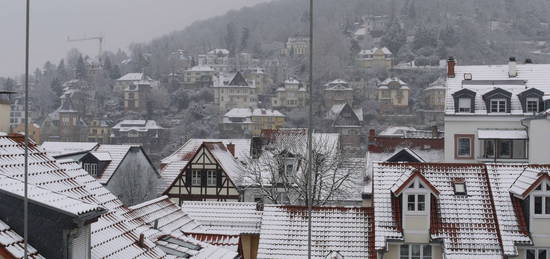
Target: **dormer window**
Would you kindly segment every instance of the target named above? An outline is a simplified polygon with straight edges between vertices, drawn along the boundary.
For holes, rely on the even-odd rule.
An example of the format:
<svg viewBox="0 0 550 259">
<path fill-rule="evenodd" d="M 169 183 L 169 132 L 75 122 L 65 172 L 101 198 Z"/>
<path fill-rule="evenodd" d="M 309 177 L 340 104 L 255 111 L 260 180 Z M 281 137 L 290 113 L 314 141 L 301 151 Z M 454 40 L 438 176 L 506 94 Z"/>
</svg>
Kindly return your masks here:
<svg viewBox="0 0 550 259">
<path fill-rule="evenodd" d="M 458 112 L 462 112 L 469 113 L 471 112 L 471 103 L 472 99 L 470 98 L 459 98 Z"/>
<path fill-rule="evenodd" d="M 539 98 L 526 98 L 526 112 L 538 112 L 539 110 Z"/>
<path fill-rule="evenodd" d="M 490 112 L 493 113 L 505 113 L 506 111 L 507 100 L 505 99 L 491 99 L 490 102 Z"/>
<path fill-rule="evenodd" d="M 544 218 L 550 217 L 550 180 L 543 180 L 535 189 L 532 193 L 533 207 L 533 212 L 535 217 L 546 217 Z"/>
<path fill-rule="evenodd" d="M 509 92 L 500 88 L 497 88 L 483 95 L 483 99 L 485 103 L 487 112 L 490 113 L 509 113 L 511 109 L 511 98 L 512 94 Z"/>
<path fill-rule="evenodd" d="M 86 171 L 92 176 L 97 178 L 98 176 L 97 163 L 83 163 L 82 166 L 82 168 Z"/>
<path fill-rule="evenodd" d="M 460 113 L 474 113 L 475 102 L 474 102 L 476 94 L 477 93 L 473 91 L 465 88 L 463 89 L 458 91 L 452 94 L 454 101 L 455 108 L 455 112 Z"/>
<path fill-rule="evenodd" d="M 428 195 L 427 191 L 422 183 L 417 179 L 412 182 L 407 189 L 407 191 L 404 195 L 406 196 L 407 202 L 407 212 L 413 212 L 414 214 L 421 213 L 423 214 L 426 210 L 426 203 L 427 201 L 426 196 Z"/>
</svg>

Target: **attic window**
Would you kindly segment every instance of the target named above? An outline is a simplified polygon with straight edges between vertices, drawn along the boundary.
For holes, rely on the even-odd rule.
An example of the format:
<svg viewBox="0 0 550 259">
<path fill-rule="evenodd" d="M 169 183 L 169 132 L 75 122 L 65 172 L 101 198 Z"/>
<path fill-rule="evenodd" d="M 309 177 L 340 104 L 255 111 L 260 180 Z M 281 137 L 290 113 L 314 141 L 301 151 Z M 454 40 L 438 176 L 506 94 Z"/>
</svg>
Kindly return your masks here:
<svg viewBox="0 0 550 259">
<path fill-rule="evenodd" d="M 455 195 L 466 195 L 466 189 L 465 180 L 462 178 L 457 178 L 453 180 L 453 185 L 455 193 Z"/>
</svg>

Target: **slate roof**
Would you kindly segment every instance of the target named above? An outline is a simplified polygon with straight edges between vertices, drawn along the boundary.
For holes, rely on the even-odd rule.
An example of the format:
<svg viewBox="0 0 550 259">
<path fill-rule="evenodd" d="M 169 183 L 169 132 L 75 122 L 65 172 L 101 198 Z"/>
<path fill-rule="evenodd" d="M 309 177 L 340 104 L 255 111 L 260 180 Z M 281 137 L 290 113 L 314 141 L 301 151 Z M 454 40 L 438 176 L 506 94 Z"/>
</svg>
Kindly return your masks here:
<svg viewBox="0 0 550 259">
<path fill-rule="evenodd" d="M 99 145 L 97 142 L 58 142 L 46 141 L 41 144 L 41 148 L 42 148 L 50 155 L 54 157 L 66 156 L 69 155 L 86 152 L 90 151 Z"/>
<path fill-rule="evenodd" d="M 146 132 L 150 130 L 160 129 L 164 129 L 158 125 L 157 125 L 156 121 L 152 120 L 122 120 L 113 127 L 112 129 L 122 131 L 120 132 L 135 131 L 142 132 Z"/>
<path fill-rule="evenodd" d="M 257 204 L 253 202 L 228 202 L 206 201 L 183 201 L 181 207 L 184 212 L 189 214 L 192 218 L 198 222 L 204 227 L 210 230 L 202 233 L 208 233 L 227 234 L 232 235 L 244 233 L 260 233 L 260 223 L 262 219 L 262 212 L 256 209 Z"/>
<path fill-rule="evenodd" d="M 312 214 L 312 258 L 324 258 L 334 251 L 339 251 L 346 258 L 376 258 L 376 253 L 374 249 L 374 220 L 372 208 L 336 207 L 314 207 Z M 307 258 L 307 207 L 295 206 L 265 205 L 261 227 L 258 254 L 258 258 Z"/>
<path fill-rule="evenodd" d="M 446 258 L 470 258 L 474 256 L 482 256 L 486 258 L 501 258 L 503 254 L 510 256 L 517 256 L 517 251 L 515 245 L 531 244 L 528 234 L 522 228 L 521 215 L 517 215 L 509 191 L 509 187 L 520 174 L 523 168 L 518 168 L 515 173 L 501 170 L 510 166 L 494 166 L 479 164 L 394 163 L 374 163 L 373 170 L 374 207 L 376 222 L 376 249 L 385 249 L 387 240 L 403 240 L 403 235 L 400 220 L 400 212 L 392 204 L 395 199 L 392 193 L 395 188 L 396 184 L 414 173 L 421 174 L 440 194 L 432 200 L 431 217 L 430 232 L 431 240 L 443 240 L 443 250 Z M 455 195 L 452 182 L 456 179 L 464 179 L 467 190 L 467 195 Z"/>
<path fill-rule="evenodd" d="M 111 159 L 110 162 L 103 172 L 98 180 L 102 184 L 107 184 L 117 169 L 120 164 L 124 159 L 130 150 L 130 149 L 134 147 L 139 148 L 139 145 L 100 145 L 93 151 L 104 153 L 109 153 Z"/>
<path fill-rule="evenodd" d="M 326 86 L 325 90 L 334 91 L 332 90 L 337 90 L 352 91 L 353 89 L 349 84 L 348 82 L 341 79 L 336 79 L 332 81 L 324 85 Z"/>
<path fill-rule="evenodd" d="M 10 228 L 7 224 L 0 220 L 0 251 L 4 249 L 12 256 L 17 259 L 24 258 L 24 241 L 22 237 Z M 37 250 L 29 244 L 27 247 L 29 258 L 37 259 L 39 258 L 41 259 L 46 257 L 41 256 Z"/>
<path fill-rule="evenodd" d="M 487 115 L 486 107 L 483 98 L 484 94 L 498 88 L 505 90 L 512 93 L 511 100 L 511 110 L 510 114 L 504 114 L 504 117 L 511 114 L 524 115 L 523 110 L 519 101 L 518 94 L 532 88 L 535 88 L 543 92 L 547 95 L 550 94 L 550 86 L 548 83 L 550 80 L 550 64 L 516 64 L 518 73 L 517 77 L 508 77 L 509 67 L 506 63 L 506 65 L 489 65 L 457 66 L 455 68 L 456 77 L 447 79 L 446 105 L 445 111 L 446 115 L 455 115 L 453 94 L 458 91 L 464 89 L 468 89 L 476 93 L 475 100 L 475 113 L 468 113 L 467 116 L 476 115 Z M 472 80 L 464 80 L 464 74 L 469 73 L 472 75 Z"/>
<path fill-rule="evenodd" d="M 346 103 L 340 103 L 338 104 L 334 104 L 331 108 L 327 114 L 327 119 L 334 120 L 336 120 L 340 115 L 344 108 L 350 104 Z M 359 121 L 363 121 L 363 110 L 360 106 L 360 108 L 352 109 L 353 112 Z"/>
<path fill-rule="evenodd" d="M 199 146 L 204 142 L 221 142 L 226 145 L 231 143 L 235 145 L 235 157 L 240 160 L 245 160 L 250 156 L 250 152 L 251 146 L 250 147 L 251 139 L 194 139 L 189 139 L 189 140 L 177 150 L 167 157 L 161 160 L 161 164 L 166 164 L 177 161 L 186 161 L 190 158 L 187 158 L 189 153 L 194 153 Z"/>
<path fill-rule="evenodd" d="M 149 77 L 144 75 L 144 73 L 128 73 L 118 79 L 116 80 L 119 81 L 132 81 L 149 80 L 153 80 Z"/>
</svg>

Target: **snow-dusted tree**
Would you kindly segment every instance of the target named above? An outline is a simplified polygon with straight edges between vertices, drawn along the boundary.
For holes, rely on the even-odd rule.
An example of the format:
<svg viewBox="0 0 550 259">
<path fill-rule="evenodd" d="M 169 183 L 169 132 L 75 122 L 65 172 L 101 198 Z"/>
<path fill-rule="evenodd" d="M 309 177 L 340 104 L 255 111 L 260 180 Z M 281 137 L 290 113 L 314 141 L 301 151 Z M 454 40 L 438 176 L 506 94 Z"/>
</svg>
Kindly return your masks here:
<svg viewBox="0 0 550 259">
<path fill-rule="evenodd" d="M 307 159 L 307 137 L 304 130 L 296 130 L 294 131 L 282 131 L 271 136 L 260 152 L 254 151 L 251 157 L 247 159 L 243 177 L 246 188 L 255 189 L 266 199 L 271 203 L 280 204 L 307 205 L 308 197 L 307 185 L 308 179 L 307 167 L 311 162 L 312 190 L 312 204 L 316 206 L 325 204 L 337 198 L 347 196 L 354 187 L 353 174 L 358 173 L 341 166 L 346 162 L 339 147 L 337 134 L 325 134 L 317 133 L 313 134 L 313 154 L 311 159 Z"/>
</svg>

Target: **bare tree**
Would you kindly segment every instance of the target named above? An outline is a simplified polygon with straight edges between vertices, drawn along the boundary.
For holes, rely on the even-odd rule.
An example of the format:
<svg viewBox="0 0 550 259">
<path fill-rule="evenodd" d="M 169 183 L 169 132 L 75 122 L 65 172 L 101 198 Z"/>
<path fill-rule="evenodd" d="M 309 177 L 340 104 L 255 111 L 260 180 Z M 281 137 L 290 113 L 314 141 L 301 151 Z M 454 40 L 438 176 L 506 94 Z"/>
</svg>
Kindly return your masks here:
<svg viewBox="0 0 550 259">
<path fill-rule="evenodd" d="M 314 206 L 324 205 L 338 197 L 344 197 L 354 189 L 353 174 L 358 173 L 345 167 L 345 159 L 339 147 L 337 134 L 331 134 L 313 133 L 313 155 L 311 159 L 306 158 L 306 143 L 307 139 L 304 130 L 300 131 L 282 131 L 270 137 L 259 155 L 247 159 L 243 178 L 248 189 L 256 189 L 268 200 L 272 203 L 297 204 L 307 204 L 308 197 L 307 186 L 307 169 L 308 163 L 312 163 L 313 194 L 312 201 Z"/>
</svg>

